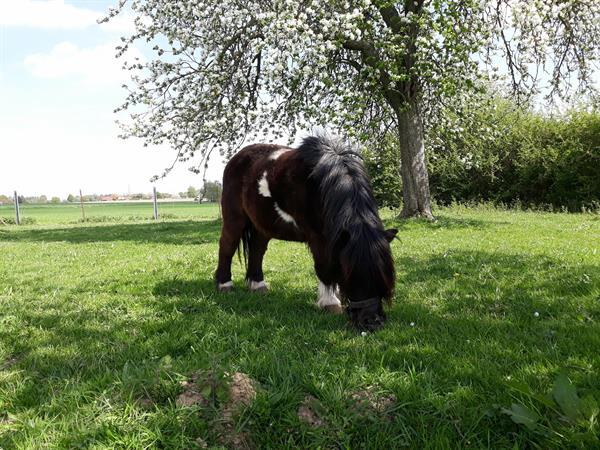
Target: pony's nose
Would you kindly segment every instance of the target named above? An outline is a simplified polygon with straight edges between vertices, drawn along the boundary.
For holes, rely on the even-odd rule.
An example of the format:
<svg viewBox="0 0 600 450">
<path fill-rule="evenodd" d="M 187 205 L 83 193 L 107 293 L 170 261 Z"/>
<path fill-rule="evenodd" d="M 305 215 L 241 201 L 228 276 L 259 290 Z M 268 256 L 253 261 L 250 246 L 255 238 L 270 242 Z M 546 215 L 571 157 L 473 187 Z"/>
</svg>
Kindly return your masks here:
<svg viewBox="0 0 600 450">
<path fill-rule="evenodd" d="M 385 322 L 385 318 L 379 315 L 375 315 L 374 317 L 369 318 L 364 321 L 364 323 L 359 326 L 360 331 L 374 332 L 384 327 Z"/>
</svg>

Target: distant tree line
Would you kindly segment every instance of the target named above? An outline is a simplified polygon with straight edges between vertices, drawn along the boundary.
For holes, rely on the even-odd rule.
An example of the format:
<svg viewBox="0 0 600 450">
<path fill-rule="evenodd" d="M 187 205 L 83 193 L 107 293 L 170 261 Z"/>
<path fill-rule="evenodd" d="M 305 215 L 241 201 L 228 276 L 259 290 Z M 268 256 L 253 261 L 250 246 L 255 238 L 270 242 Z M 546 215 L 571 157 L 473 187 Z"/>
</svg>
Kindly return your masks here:
<svg viewBox="0 0 600 450">
<path fill-rule="evenodd" d="M 219 202 L 222 189 L 221 183 L 217 181 L 206 181 L 200 189 L 190 185 L 186 191 L 175 194 L 161 192 L 157 192 L 157 199 L 167 199 L 176 197 L 196 199 L 198 201 Z M 49 199 L 46 195 L 32 196 L 25 196 L 19 195 L 18 200 L 20 204 L 42 204 L 53 203 L 55 204 L 63 202 L 70 203 L 76 203 L 80 201 L 80 197 L 77 195 L 69 194 L 64 201 L 58 197 L 54 196 Z M 107 195 L 93 194 L 83 195 L 82 202 L 94 202 L 105 201 L 108 199 L 115 201 L 123 198 L 131 200 L 152 200 L 154 194 L 150 193 L 136 193 L 125 196 L 121 196 L 116 194 Z M 0 204 L 14 204 L 13 196 L 9 196 L 0 194 Z"/>
<path fill-rule="evenodd" d="M 216 181 L 206 181 L 202 187 L 203 188 L 198 189 L 193 186 L 188 187 L 187 191 L 178 193 L 181 198 L 192 198 L 198 201 L 216 202 L 220 201 L 220 198 L 222 190 L 222 186 L 220 182 Z"/>
<path fill-rule="evenodd" d="M 34 196 L 25 196 L 19 195 L 18 200 L 19 204 L 45 204 L 50 203 L 57 204 L 61 202 L 61 198 L 53 196 L 49 201 L 46 195 Z M 0 204 L 13 204 L 15 199 L 11 196 L 8 196 L 0 194 Z"/>
</svg>

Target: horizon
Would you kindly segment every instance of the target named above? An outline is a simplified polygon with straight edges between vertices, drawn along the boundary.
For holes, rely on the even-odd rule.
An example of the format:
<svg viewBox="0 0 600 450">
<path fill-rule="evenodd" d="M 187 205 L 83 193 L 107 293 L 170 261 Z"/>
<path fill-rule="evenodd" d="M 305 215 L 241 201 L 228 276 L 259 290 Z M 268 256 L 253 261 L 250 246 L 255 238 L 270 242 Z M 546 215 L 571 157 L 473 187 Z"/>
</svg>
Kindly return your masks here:
<svg viewBox="0 0 600 450">
<path fill-rule="evenodd" d="M 142 191 L 120 192 L 115 191 L 107 192 L 86 192 L 82 190 L 83 197 L 96 196 L 98 197 L 116 195 L 122 197 L 129 197 L 139 195 L 147 195 L 152 196 L 152 188 L 148 191 Z M 23 194 L 17 190 L 17 195 L 28 199 L 33 198 L 40 198 L 41 196 L 45 196 L 49 203 L 52 197 L 58 197 L 62 201 L 67 199 L 69 195 L 72 195 L 79 199 L 79 190 L 66 193 L 65 195 L 48 195 L 43 192 L 27 194 Z M 193 187 L 198 190 L 202 189 L 202 185 L 195 186 L 189 185 L 182 189 L 177 191 L 164 191 L 157 188 L 157 193 L 177 196 L 181 193 L 185 192 L 189 187 Z M 6 197 L 13 201 L 15 189 L 11 192 L 4 192 L 0 191 L 0 197 Z M 207 179 L 206 182 L 220 182 L 220 180 L 211 180 Z"/>
</svg>

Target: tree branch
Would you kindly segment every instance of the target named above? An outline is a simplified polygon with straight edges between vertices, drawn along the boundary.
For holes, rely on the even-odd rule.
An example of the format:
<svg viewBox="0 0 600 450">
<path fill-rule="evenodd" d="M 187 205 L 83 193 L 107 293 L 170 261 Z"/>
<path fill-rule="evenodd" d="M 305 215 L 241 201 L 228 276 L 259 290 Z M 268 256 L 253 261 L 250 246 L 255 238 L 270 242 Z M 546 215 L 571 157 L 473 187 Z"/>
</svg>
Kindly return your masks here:
<svg viewBox="0 0 600 450">
<path fill-rule="evenodd" d="M 403 30 L 401 23 L 401 18 L 396 8 L 393 4 L 388 6 L 379 7 L 379 11 L 386 25 L 396 34 L 401 34 Z"/>
<path fill-rule="evenodd" d="M 343 44 L 344 49 L 359 51 L 364 64 L 376 70 L 379 75 L 379 81 L 382 88 L 382 93 L 390 105 L 395 109 L 399 109 L 403 103 L 403 96 L 397 91 L 393 85 L 390 74 L 383 68 L 383 62 L 376 48 L 369 42 L 362 40 L 346 40 Z"/>
</svg>

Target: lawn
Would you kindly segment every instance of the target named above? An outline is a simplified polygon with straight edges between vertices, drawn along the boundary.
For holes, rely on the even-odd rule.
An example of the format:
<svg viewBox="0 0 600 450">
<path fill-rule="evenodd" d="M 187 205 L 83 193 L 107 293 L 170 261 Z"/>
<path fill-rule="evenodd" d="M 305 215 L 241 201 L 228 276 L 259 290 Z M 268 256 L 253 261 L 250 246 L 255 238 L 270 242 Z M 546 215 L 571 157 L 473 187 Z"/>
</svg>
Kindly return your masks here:
<svg viewBox="0 0 600 450">
<path fill-rule="evenodd" d="M 456 207 L 437 209 L 437 223 L 414 220 L 397 222 L 385 211 L 386 225 L 399 227 L 399 240 L 392 242 L 397 271 L 396 293 L 385 330 L 363 337 L 348 327 L 346 317 L 323 314 L 315 308 L 316 284 L 311 258 L 303 245 L 273 241 L 265 258 L 265 277 L 272 290 L 266 295 L 250 294 L 243 286 L 241 264 L 234 263 L 234 294 L 216 294 L 213 284 L 220 226 L 215 206 L 189 205 L 158 224 L 148 220 L 74 224 L 78 217 L 47 212 L 34 226 L 0 226 L 0 449 L 66 448 L 199 448 L 215 446 L 262 448 L 600 448 L 598 414 L 600 392 L 600 215 L 567 214 Z M 232 413 L 229 387 L 241 373 L 253 380 L 256 394 Z"/>
<path fill-rule="evenodd" d="M 104 203 L 84 203 L 84 213 L 79 203 L 43 204 L 21 204 L 20 209 L 21 218 L 25 223 L 44 224 L 71 223 L 84 222 L 82 213 L 85 214 L 85 222 L 107 222 L 140 221 L 153 219 L 153 202 L 108 202 Z M 174 218 L 188 218 L 205 219 L 216 218 L 218 214 L 218 205 L 206 203 L 199 204 L 194 202 L 160 201 L 158 205 L 159 217 Z M 14 221 L 15 213 L 13 205 L 2 205 L 0 209 L 0 219 L 8 219 Z"/>
</svg>

